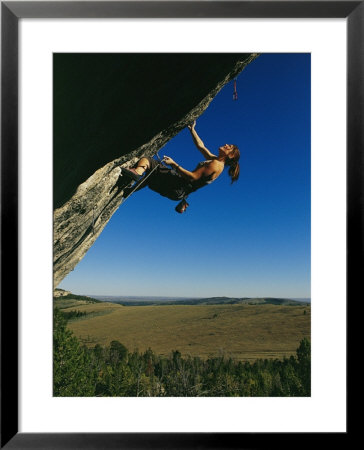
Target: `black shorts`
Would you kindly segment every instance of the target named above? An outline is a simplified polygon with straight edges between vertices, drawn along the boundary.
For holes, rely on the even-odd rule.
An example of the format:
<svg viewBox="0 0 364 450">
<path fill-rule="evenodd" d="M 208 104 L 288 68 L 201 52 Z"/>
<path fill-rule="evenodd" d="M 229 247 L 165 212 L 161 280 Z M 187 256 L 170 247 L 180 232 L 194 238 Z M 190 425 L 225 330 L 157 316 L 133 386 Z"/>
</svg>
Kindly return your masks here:
<svg viewBox="0 0 364 450">
<path fill-rule="evenodd" d="M 146 157 L 150 164 L 150 168 L 146 172 L 145 176 L 148 176 L 153 170 L 153 172 L 148 178 L 145 183 L 150 189 L 172 200 L 180 200 L 186 197 L 191 190 L 191 186 L 189 182 L 184 179 L 172 169 L 167 167 L 150 157 Z"/>
</svg>

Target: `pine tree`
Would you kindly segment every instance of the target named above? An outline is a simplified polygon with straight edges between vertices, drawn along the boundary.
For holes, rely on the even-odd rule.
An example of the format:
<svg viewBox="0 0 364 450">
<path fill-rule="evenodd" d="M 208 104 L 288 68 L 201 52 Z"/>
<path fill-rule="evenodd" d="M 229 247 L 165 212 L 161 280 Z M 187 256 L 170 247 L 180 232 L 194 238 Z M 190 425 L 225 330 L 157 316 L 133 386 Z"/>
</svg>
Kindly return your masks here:
<svg viewBox="0 0 364 450">
<path fill-rule="evenodd" d="M 53 395 L 66 397 L 77 396 L 95 396 L 96 375 L 96 371 L 93 366 L 89 353 L 85 348 L 81 347 L 77 339 L 66 326 L 66 321 L 59 310 L 55 308 L 54 315 L 53 344 Z"/>
<path fill-rule="evenodd" d="M 310 341 L 305 337 L 300 343 L 298 350 L 297 348 L 298 370 L 298 375 L 301 381 L 303 390 L 302 393 L 303 396 L 311 396 L 311 346 Z"/>
</svg>

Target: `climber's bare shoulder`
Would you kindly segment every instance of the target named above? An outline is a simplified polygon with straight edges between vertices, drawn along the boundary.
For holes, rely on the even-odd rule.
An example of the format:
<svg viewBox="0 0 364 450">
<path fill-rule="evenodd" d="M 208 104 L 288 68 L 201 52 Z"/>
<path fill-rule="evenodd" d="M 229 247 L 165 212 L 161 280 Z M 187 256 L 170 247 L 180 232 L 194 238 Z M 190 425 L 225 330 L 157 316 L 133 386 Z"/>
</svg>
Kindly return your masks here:
<svg viewBox="0 0 364 450">
<path fill-rule="evenodd" d="M 216 159 L 212 159 L 212 160 L 206 163 L 205 167 L 206 171 L 206 175 L 208 175 L 212 173 L 216 173 L 216 177 L 221 174 L 224 169 L 224 163 Z"/>
</svg>

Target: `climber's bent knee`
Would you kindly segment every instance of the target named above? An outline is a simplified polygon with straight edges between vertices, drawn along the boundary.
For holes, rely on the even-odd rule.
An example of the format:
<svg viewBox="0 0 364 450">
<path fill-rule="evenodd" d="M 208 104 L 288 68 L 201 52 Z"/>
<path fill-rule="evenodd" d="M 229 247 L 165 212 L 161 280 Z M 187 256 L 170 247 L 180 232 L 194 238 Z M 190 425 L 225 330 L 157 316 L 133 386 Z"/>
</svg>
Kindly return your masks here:
<svg viewBox="0 0 364 450">
<path fill-rule="evenodd" d="M 145 170 L 147 170 L 149 169 L 151 164 L 150 163 L 149 159 L 146 157 L 142 157 L 137 163 L 136 167 L 141 167 Z"/>
<path fill-rule="evenodd" d="M 155 168 L 159 165 L 159 162 L 152 158 L 148 156 L 144 157 L 142 157 L 138 162 L 135 167 L 139 166 L 143 166 L 145 168 L 146 165 L 147 167 L 147 171 L 153 170 Z"/>
</svg>

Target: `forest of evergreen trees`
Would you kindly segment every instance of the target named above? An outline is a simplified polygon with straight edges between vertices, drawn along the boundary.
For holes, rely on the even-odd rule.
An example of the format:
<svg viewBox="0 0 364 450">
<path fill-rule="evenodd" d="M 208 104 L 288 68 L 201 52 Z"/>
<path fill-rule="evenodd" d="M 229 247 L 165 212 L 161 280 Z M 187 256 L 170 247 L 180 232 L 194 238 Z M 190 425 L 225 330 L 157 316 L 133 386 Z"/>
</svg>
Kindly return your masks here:
<svg viewBox="0 0 364 450">
<path fill-rule="evenodd" d="M 54 309 L 53 363 L 53 382 L 54 396 L 125 396 L 129 397 L 144 396 L 163 396 L 167 397 L 188 396 L 207 396 L 211 397 L 222 396 L 256 396 L 263 397 L 300 396 L 310 396 L 311 388 L 311 364 L 310 359 L 311 349 L 309 340 L 303 338 L 295 356 L 281 360 L 258 360 L 253 363 L 237 361 L 222 356 L 204 360 L 197 357 L 182 357 L 179 351 L 173 351 L 169 357 L 158 356 L 150 349 L 142 353 L 135 351 L 131 353 L 124 345 L 117 341 L 112 341 L 108 347 L 97 345 L 93 348 L 83 347 L 67 327 L 67 320 L 59 309 Z"/>
</svg>

